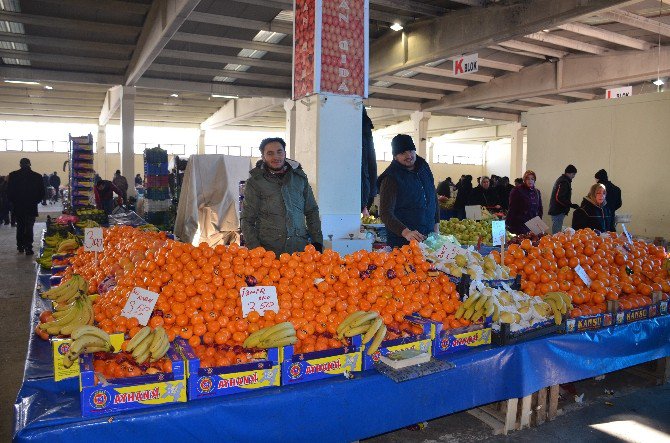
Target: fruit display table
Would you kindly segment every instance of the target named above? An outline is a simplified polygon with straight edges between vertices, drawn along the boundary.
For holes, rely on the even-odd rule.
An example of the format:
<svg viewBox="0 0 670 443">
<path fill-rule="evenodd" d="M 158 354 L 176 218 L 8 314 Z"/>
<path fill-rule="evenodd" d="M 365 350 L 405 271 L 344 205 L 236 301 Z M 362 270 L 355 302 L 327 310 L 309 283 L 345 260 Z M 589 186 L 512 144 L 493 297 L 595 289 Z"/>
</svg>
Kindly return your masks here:
<svg viewBox="0 0 670 443">
<path fill-rule="evenodd" d="M 545 387 L 595 376 L 661 358 L 670 356 L 670 315 L 590 332 L 550 336 L 506 347 L 483 347 L 446 356 L 456 368 L 398 384 L 373 370 L 356 374 L 354 379 L 337 378 L 152 408 L 89 419 L 82 419 L 77 379 L 54 383 L 49 343 L 31 335 L 23 383 L 15 405 L 15 441 L 75 440 L 134 441 L 139 436 L 160 436 L 165 441 L 215 440 L 238 441 L 352 441 L 394 430 L 415 423 L 496 401 L 525 396 Z M 35 291 L 31 314 L 32 327 L 37 324 L 39 309 L 44 302 Z"/>
</svg>

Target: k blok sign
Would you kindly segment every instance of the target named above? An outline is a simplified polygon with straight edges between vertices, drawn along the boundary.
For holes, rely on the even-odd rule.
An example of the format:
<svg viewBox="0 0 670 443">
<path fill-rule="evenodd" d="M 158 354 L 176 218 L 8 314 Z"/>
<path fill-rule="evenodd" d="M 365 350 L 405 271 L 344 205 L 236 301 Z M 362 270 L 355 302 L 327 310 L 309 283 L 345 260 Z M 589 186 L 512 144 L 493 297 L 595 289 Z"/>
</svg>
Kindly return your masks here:
<svg viewBox="0 0 670 443">
<path fill-rule="evenodd" d="M 323 93 L 366 98 L 367 94 L 368 62 L 368 37 L 369 5 L 367 0 L 295 0 L 294 38 L 293 97 L 294 100 L 316 93 Z"/>
<path fill-rule="evenodd" d="M 626 87 L 612 88 L 606 90 L 606 99 L 610 99 L 633 96 L 632 86 L 628 86 Z"/>
<path fill-rule="evenodd" d="M 465 55 L 453 60 L 453 74 L 456 76 L 460 76 L 474 73 L 478 71 L 478 53 L 473 54 Z"/>
</svg>

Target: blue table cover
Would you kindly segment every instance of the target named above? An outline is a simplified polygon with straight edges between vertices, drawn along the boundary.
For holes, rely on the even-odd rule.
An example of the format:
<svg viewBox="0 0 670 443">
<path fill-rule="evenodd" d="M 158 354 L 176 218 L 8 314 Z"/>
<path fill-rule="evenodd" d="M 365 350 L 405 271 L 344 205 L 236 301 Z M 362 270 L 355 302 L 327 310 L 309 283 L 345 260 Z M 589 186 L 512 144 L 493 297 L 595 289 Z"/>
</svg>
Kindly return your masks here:
<svg viewBox="0 0 670 443">
<path fill-rule="evenodd" d="M 33 335 L 30 341 L 23 384 L 15 405 L 15 441 L 57 441 L 73 439 L 77 441 L 130 441 L 160 439 L 164 441 L 241 441 L 290 442 L 307 441 L 334 442 L 353 441 L 390 431 L 415 423 L 497 401 L 525 396 L 545 387 L 592 377 L 670 355 L 670 315 L 590 332 L 550 336 L 506 347 L 482 347 L 450 355 L 444 358 L 457 366 L 453 369 L 398 384 L 373 370 L 357 374 L 354 379 L 336 378 L 228 396 L 157 407 L 86 420 L 81 417 L 77 379 L 54 382 L 49 344 Z M 34 325 L 38 320 L 38 312 L 47 304 L 35 295 L 31 316 Z"/>
</svg>

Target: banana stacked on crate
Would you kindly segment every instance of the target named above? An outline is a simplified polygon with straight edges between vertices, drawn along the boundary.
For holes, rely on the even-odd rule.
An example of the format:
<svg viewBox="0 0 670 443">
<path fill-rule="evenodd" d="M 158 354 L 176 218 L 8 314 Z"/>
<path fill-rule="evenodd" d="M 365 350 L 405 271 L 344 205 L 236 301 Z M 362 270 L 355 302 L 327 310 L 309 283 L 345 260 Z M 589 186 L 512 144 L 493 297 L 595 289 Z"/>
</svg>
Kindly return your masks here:
<svg viewBox="0 0 670 443">
<path fill-rule="evenodd" d="M 247 337 L 243 344 L 244 348 L 251 349 L 257 348 L 266 349 L 291 345 L 297 343 L 296 332 L 292 323 L 288 322 L 284 322 L 258 330 Z"/>
<path fill-rule="evenodd" d="M 50 335 L 71 335 L 75 329 L 81 326 L 94 324 L 94 315 L 92 301 L 88 294 L 88 283 L 79 274 L 74 274 L 71 279 L 64 283 L 43 293 L 42 297 L 52 300 L 54 309 L 53 315 L 54 320 L 37 325 L 40 329 Z"/>
<path fill-rule="evenodd" d="M 362 334 L 362 344 L 364 345 L 373 340 L 370 346 L 366 351 L 369 356 L 376 352 L 387 333 L 387 327 L 384 325 L 383 320 L 377 312 L 373 311 L 357 311 L 346 317 L 338 327 L 337 332 L 338 338 L 351 337 Z"/>
<path fill-rule="evenodd" d="M 67 368 L 71 367 L 74 362 L 77 361 L 80 355 L 85 354 L 99 352 L 114 352 L 114 348 L 111 343 L 109 335 L 104 331 L 94 326 L 88 325 L 78 327 L 72 332 L 71 337 L 73 341 L 70 345 L 68 352 L 63 355 L 63 366 Z"/>
<path fill-rule="evenodd" d="M 148 326 L 144 326 L 128 343 L 125 351 L 132 353 L 132 357 L 138 364 L 142 364 L 148 361 L 151 363 L 156 362 L 166 355 L 170 347 L 170 342 L 167 333 L 163 327 L 159 326 L 153 330 Z"/>
</svg>

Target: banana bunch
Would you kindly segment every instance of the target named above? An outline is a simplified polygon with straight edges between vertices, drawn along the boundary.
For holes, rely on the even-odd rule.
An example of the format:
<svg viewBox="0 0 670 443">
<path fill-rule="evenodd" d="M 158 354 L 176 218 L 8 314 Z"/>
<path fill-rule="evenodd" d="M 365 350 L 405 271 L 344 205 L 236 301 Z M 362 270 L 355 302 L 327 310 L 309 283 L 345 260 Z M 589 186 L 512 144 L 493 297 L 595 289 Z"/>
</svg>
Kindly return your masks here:
<svg viewBox="0 0 670 443">
<path fill-rule="evenodd" d="M 97 222 L 91 219 L 87 219 L 87 220 L 76 222 L 76 226 L 81 229 L 97 227 L 101 226 L 97 223 Z"/>
<path fill-rule="evenodd" d="M 290 345 L 294 344 L 297 341 L 296 334 L 293 324 L 289 322 L 283 322 L 257 331 L 253 333 L 244 341 L 243 346 L 248 349 L 258 348 L 265 349 Z"/>
<path fill-rule="evenodd" d="M 78 360 L 79 356 L 83 354 L 99 352 L 114 352 L 114 348 L 111 343 L 109 335 L 104 331 L 94 326 L 89 325 L 85 325 L 75 328 L 70 336 L 73 340 L 68 351 L 63 357 L 63 366 L 67 368 L 71 367 L 74 362 Z"/>
<path fill-rule="evenodd" d="M 64 335 L 69 336 L 79 327 L 93 324 L 94 318 L 94 313 L 91 299 L 84 293 L 77 291 L 71 299 L 62 298 L 63 301 L 54 304 L 53 320 L 48 322 L 39 324 L 38 328 L 50 335 Z"/>
<path fill-rule="evenodd" d="M 69 238 L 65 240 L 62 241 L 58 246 L 57 252 L 60 253 L 68 253 L 73 251 L 79 248 L 80 244 L 77 238 L 73 238 Z"/>
<path fill-rule="evenodd" d="M 42 293 L 42 297 L 53 301 L 60 305 L 61 304 L 66 304 L 70 302 L 80 293 L 88 294 L 88 282 L 78 274 L 73 274 L 71 278 L 68 281 L 61 284 Z"/>
<path fill-rule="evenodd" d="M 142 231 L 157 232 L 160 230 L 153 224 L 147 224 L 137 227 Z"/>
<path fill-rule="evenodd" d="M 572 301 L 571 297 L 564 292 L 549 292 L 543 297 L 543 301 L 549 305 L 553 314 L 556 324 L 559 325 L 562 323 L 562 315 L 564 315 L 573 308 Z"/>
<path fill-rule="evenodd" d="M 476 292 L 470 295 L 459 307 L 455 314 L 455 318 L 458 319 L 463 318 L 474 322 L 487 317 L 494 315 L 496 311 L 496 306 L 494 303 L 494 299 L 492 295 L 481 292 Z"/>
<path fill-rule="evenodd" d="M 52 258 L 51 254 L 47 255 L 44 254 L 38 258 L 34 260 L 39 264 L 42 269 L 51 269 L 52 265 Z"/>
<path fill-rule="evenodd" d="M 362 334 L 362 344 L 366 344 L 372 340 L 372 342 L 367 352 L 368 356 L 376 352 L 387 333 L 387 327 L 384 325 L 383 320 L 377 312 L 373 311 L 358 311 L 351 314 L 338 326 L 337 331 L 338 338 L 351 337 Z"/>
<path fill-rule="evenodd" d="M 152 331 L 149 326 L 145 326 L 130 340 L 125 351 L 131 352 L 133 357 L 138 364 L 142 364 L 148 360 L 152 363 L 161 359 L 168 351 L 170 347 L 170 342 L 167 333 L 163 327 L 159 326 Z"/>
<path fill-rule="evenodd" d="M 58 233 L 53 235 L 44 237 L 44 241 L 46 246 L 54 248 L 54 247 L 58 246 L 60 242 L 64 240 L 64 238 Z"/>
</svg>

